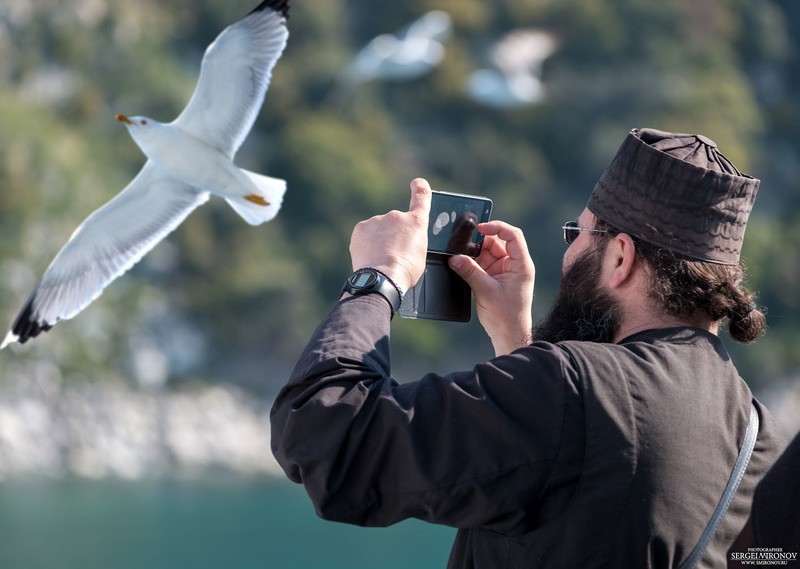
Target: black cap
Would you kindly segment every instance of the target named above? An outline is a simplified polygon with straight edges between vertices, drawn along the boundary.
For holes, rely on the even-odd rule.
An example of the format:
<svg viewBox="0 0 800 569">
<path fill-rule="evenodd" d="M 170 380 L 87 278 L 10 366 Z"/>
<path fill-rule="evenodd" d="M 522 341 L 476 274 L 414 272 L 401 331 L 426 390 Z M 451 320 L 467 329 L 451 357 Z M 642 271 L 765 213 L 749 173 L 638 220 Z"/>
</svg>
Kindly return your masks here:
<svg viewBox="0 0 800 569">
<path fill-rule="evenodd" d="M 666 249 L 690 258 L 728 265 L 738 265 L 747 221 L 761 181 L 739 171 L 718 149 L 714 141 L 702 135 L 670 133 L 653 129 L 634 129 L 626 137 L 612 162 L 599 179 L 586 206 L 596 216 L 619 230 Z"/>
</svg>

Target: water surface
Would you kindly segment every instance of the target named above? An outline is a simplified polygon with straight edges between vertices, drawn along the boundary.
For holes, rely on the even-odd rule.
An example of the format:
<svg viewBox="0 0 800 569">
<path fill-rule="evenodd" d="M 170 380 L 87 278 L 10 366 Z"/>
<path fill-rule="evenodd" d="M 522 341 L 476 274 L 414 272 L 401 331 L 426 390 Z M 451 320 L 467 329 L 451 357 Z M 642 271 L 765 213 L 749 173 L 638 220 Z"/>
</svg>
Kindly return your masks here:
<svg viewBox="0 0 800 569">
<path fill-rule="evenodd" d="M 455 530 L 410 520 L 389 528 L 360 528 L 319 520 L 302 488 L 285 480 L 224 478 L 186 481 L 166 480 L 142 482 L 92 481 L 81 479 L 0 482 L 0 568 L 9 569 L 331 569 L 405 569 L 444 568 Z"/>
</svg>

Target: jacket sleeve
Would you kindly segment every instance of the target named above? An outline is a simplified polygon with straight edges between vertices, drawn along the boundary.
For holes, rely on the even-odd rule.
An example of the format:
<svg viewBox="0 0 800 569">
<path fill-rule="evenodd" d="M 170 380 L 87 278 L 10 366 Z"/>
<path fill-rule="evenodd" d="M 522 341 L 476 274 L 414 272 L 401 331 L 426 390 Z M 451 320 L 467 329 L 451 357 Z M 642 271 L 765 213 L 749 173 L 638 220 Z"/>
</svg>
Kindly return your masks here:
<svg viewBox="0 0 800 569">
<path fill-rule="evenodd" d="M 480 527 L 513 534 L 531 521 L 537 499 L 546 485 L 560 450 L 565 406 L 579 396 L 565 376 L 566 358 L 552 344 L 528 348 L 477 366 L 473 370 L 441 376 L 431 373 L 416 381 L 400 384 L 390 378 L 389 351 L 390 312 L 386 303 L 374 294 L 340 301 L 312 336 L 289 381 L 276 398 L 271 414 L 273 454 L 291 480 L 303 483 L 320 517 L 359 525 L 384 526 L 411 517 L 461 528 Z"/>
</svg>

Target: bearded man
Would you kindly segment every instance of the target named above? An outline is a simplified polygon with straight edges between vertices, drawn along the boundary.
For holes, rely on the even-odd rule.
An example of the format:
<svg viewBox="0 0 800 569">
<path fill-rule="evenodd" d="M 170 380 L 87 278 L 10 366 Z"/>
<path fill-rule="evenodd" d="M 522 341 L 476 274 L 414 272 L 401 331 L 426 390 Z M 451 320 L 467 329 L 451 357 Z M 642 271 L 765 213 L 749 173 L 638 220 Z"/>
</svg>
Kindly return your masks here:
<svg viewBox="0 0 800 569">
<path fill-rule="evenodd" d="M 766 320 L 743 283 L 740 254 L 746 224 L 760 181 L 739 172 L 707 137 L 645 129 L 630 131 L 577 219 L 562 227 L 567 244 L 559 293 L 546 320 L 532 331 L 534 268 L 522 231 L 498 220 L 478 225 L 485 244 L 477 259 L 455 255 L 449 264 L 473 289 L 479 318 L 497 355 L 467 371 L 428 376 L 401 385 L 389 377 L 389 325 L 402 293 L 417 283 L 425 268 L 430 189 L 424 179 L 413 180 L 410 210 L 378 216 L 356 225 L 350 244 L 352 263 L 365 287 L 350 286 L 314 334 L 272 409 L 273 452 L 290 479 L 304 484 L 320 517 L 359 525 L 384 526 L 412 517 L 459 528 L 447 567 L 464 568 L 725 566 L 725 553 L 747 521 L 753 490 L 785 444 L 768 411 L 751 395 L 717 334 L 724 323 L 734 341 L 750 342 L 763 332 Z"/>
</svg>

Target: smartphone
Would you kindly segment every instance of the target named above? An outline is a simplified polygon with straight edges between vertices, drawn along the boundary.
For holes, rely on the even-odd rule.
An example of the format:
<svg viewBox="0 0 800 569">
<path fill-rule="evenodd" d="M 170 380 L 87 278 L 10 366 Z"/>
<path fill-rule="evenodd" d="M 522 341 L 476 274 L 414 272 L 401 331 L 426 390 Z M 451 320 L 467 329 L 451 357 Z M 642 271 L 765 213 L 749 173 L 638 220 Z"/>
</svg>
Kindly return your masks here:
<svg viewBox="0 0 800 569">
<path fill-rule="evenodd" d="M 492 210 L 492 201 L 488 198 L 470 195 L 433 191 L 428 230 L 428 252 L 446 255 L 464 254 L 475 257 L 480 253 L 483 237 L 476 229 L 478 224 L 488 221 Z"/>
<path fill-rule="evenodd" d="M 464 254 L 474 257 L 479 255 L 484 238 L 476 229 L 478 224 L 489 220 L 492 209 L 492 201 L 486 197 L 435 191 L 432 194 L 431 210 L 428 231 L 428 248 L 425 271 L 419 282 L 405 294 L 399 312 L 400 317 L 466 322 L 470 320 L 472 310 L 470 289 L 466 282 L 449 267 L 447 260 L 451 255 Z"/>
</svg>

